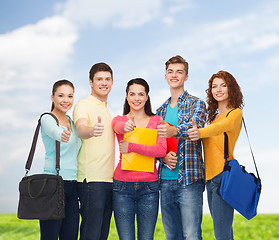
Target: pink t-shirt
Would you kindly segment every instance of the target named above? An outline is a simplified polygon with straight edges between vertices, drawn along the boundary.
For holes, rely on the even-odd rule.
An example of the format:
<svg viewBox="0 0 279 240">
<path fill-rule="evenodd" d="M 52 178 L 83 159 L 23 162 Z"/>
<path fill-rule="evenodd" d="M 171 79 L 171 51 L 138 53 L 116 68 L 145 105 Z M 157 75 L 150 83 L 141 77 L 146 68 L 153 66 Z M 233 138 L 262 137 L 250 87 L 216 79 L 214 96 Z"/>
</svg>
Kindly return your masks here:
<svg viewBox="0 0 279 240">
<path fill-rule="evenodd" d="M 116 180 L 130 182 L 149 182 L 158 180 L 158 174 L 156 166 L 156 160 L 154 166 L 154 172 L 145 172 L 125 170 L 121 170 L 121 163 L 122 155 L 120 152 L 120 159 L 114 173 L 114 179 Z M 164 157 L 166 154 L 167 146 L 166 139 L 161 138 L 157 134 L 157 141 L 156 145 L 144 145 L 133 143 L 129 143 L 128 152 L 133 152 L 148 156 L 155 157 Z M 113 128 L 117 136 L 118 142 L 122 140 L 125 133 L 124 128 L 125 124 L 128 119 L 127 116 L 116 116 L 112 122 Z M 161 124 L 160 117 L 156 115 L 151 116 L 146 128 L 157 129 L 157 126 Z"/>
</svg>

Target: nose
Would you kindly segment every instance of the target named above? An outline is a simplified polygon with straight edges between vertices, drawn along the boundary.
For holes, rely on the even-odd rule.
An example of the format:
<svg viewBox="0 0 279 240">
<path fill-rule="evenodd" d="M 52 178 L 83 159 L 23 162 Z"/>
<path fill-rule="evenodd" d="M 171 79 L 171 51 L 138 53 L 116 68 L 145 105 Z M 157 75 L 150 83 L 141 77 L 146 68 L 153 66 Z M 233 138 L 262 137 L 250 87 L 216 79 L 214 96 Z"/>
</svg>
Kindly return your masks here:
<svg viewBox="0 0 279 240">
<path fill-rule="evenodd" d="M 107 85 L 107 83 L 106 79 L 103 79 L 101 82 L 102 85 Z"/>
</svg>

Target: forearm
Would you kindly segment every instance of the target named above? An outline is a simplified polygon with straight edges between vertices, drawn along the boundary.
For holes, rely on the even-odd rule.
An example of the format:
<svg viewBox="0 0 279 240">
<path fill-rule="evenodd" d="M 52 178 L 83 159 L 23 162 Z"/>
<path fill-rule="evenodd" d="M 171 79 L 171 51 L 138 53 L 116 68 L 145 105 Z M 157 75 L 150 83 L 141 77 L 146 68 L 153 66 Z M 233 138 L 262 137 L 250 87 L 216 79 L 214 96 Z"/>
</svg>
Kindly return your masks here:
<svg viewBox="0 0 279 240">
<path fill-rule="evenodd" d="M 161 138 L 158 140 L 156 145 L 145 145 L 133 143 L 129 143 L 128 152 L 133 152 L 148 156 L 153 157 L 163 157 L 166 155 L 167 147 L 166 140 Z"/>
<path fill-rule="evenodd" d="M 196 104 L 195 109 L 192 115 L 188 120 L 188 122 L 180 123 L 177 127 L 178 132 L 177 137 L 181 139 L 185 139 L 189 138 L 188 133 L 187 133 L 189 129 L 193 128 L 192 121 L 193 118 L 196 124 L 197 122 L 198 128 L 203 128 L 206 121 L 206 108 L 204 103 L 203 102 L 199 102 L 201 103 Z"/>
<path fill-rule="evenodd" d="M 78 125 L 80 126 L 76 126 L 77 133 L 79 138 L 84 139 L 88 139 L 92 137 L 93 137 L 93 127 L 89 127 L 84 125 Z"/>
<path fill-rule="evenodd" d="M 120 121 L 121 118 L 117 118 L 117 117 L 113 119 L 112 124 L 113 128 L 115 132 L 115 133 L 120 134 L 125 134 L 126 132 L 124 130 L 125 125 L 126 121 Z"/>
<path fill-rule="evenodd" d="M 168 137 L 169 138 L 173 136 L 176 137 L 178 134 L 178 128 L 174 126 L 170 126 L 168 129 L 168 135 L 167 133 Z"/>
<path fill-rule="evenodd" d="M 63 131 L 63 129 L 59 128 L 59 127 L 54 119 L 53 120 L 51 116 L 43 116 L 41 120 L 41 127 L 43 132 L 51 138 L 57 141 L 60 141 L 61 143 L 61 135 Z"/>
<path fill-rule="evenodd" d="M 236 127 L 241 124 L 242 118 L 242 112 L 239 110 L 233 110 L 228 116 L 221 120 L 217 122 L 215 122 L 209 125 L 204 128 L 199 129 L 201 139 L 202 138 L 203 138 L 215 136 L 220 134 L 224 132 L 228 132 L 232 130 Z"/>
</svg>

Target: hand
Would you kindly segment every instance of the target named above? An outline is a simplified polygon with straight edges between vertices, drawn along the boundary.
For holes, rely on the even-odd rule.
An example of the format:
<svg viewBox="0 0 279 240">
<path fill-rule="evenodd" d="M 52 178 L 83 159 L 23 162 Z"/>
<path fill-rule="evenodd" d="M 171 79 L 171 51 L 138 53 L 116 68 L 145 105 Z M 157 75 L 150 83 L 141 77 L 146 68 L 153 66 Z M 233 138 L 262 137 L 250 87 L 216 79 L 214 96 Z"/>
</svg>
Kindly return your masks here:
<svg viewBox="0 0 279 240">
<path fill-rule="evenodd" d="M 134 116 L 132 113 L 131 119 L 130 119 L 125 123 L 124 130 L 125 132 L 129 132 L 133 131 L 136 126 L 135 123 Z"/>
<path fill-rule="evenodd" d="M 175 169 L 177 164 L 178 157 L 177 157 L 175 152 L 171 151 L 163 158 L 163 162 L 168 165 L 171 169 Z"/>
<path fill-rule="evenodd" d="M 102 134 L 104 130 L 104 125 L 105 124 L 101 123 L 101 116 L 98 116 L 98 122 L 94 125 L 93 130 L 91 135 L 95 137 L 102 136 Z"/>
<path fill-rule="evenodd" d="M 161 116 L 161 124 L 157 126 L 157 129 L 158 133 L 161 138 L 169 138 L 173 136 L 176 136 L 178 132 L 177 131 L 176 127 L 172 126 L 170 126 L 166 121 L 165 122 Z"/>
<path fill-rule="evenodd" d="M 121 140 L 119 143 L 119 149 L 120 153 L 125 154 L 123 153 L 128 153 L 128 150 L 129 142 L 125 140 Z"/>
<path fill-rule="evenodd" d="M 71 130 L 70 123 L 68 123 L 67 126 L 67 130 L 64 130 L 61 135 L 61 141 L 67 143 L 69 141 L 71 134 Z"/>
<path fill-rule="evenodd" d="M 196 141 L 200 139 L 200 133 L 198 129 L 198 127 L 193 118 L 192 117 L 192 122 L 193 128 L 189 129 L 187 132 L 189 137 L 191 141 Z"/>
</svg>

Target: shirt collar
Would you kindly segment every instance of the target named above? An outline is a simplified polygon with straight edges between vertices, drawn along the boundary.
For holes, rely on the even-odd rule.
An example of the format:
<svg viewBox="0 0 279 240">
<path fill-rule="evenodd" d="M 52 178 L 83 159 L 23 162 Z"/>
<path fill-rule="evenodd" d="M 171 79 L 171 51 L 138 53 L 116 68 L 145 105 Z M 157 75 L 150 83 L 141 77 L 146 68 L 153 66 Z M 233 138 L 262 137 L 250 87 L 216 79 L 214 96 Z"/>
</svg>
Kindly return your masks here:
<svg viewBox="0 0 279 240">
<path fill-rule="evenodd" d="M 189 95 L 186 89 L 184 92 L 178 99 L 184 99 L 185 100 L 188 96 Z"/>
<path fill-rule="evenodd" d="M 107 102 L 100 101 L 99 99 L 94 96 L 90 94 L 89 93 L 88 97 L 90 100 L 99 105 L 101 105 L 105 107 L 107 107 L 109 103 Z"/>
</svg>

